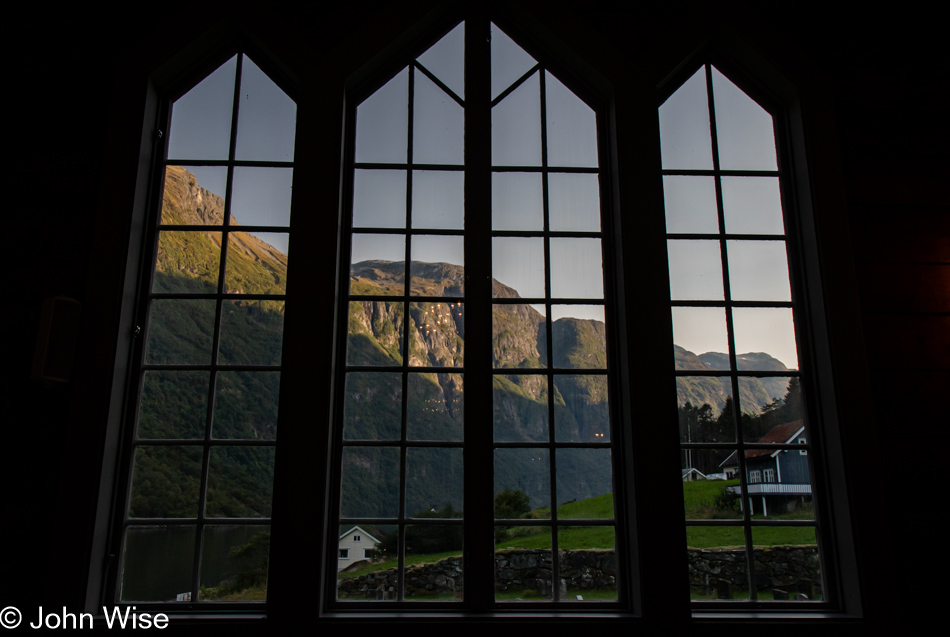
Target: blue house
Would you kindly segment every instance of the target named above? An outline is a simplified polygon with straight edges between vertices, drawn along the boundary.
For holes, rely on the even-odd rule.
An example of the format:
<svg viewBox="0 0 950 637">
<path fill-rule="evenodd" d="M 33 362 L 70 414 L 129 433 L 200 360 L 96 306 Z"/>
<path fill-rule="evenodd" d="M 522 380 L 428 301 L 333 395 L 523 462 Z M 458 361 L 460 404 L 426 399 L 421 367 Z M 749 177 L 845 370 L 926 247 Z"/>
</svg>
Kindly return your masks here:
<svg viewBox="0 0 950 637">
<path fill-rule="evenodd" d="M 802 419 L 772 427 L 757 443 L 779 445 L 802 445 L 801 449 L 749 449 L 745 451 L 746 491 L 751 515 L 756 513 L 756 502 L 760 503 L 758 512 L 767 517 L 770 505 L 774 512 L 777 506 L 785 510 L 792 510 L 812 496 L 807 455 L 805 426 Z M 719 465 L 728 474 L 737 472 L 737 458 L 735 452 Z M 736 485 L 728 490 L 738 495 L 741 489 Z"/>
</svg>

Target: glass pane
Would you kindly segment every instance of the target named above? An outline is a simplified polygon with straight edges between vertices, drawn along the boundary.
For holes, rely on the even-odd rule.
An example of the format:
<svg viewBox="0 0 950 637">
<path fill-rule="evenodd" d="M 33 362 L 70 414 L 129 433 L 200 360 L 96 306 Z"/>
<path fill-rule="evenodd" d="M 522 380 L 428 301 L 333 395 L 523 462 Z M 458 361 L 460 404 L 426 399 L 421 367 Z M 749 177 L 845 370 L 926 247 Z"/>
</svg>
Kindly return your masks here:
<svg viewBox="0 0 950 637">
<path fill-rule="evenodd" d="M 410 366 L 462 367 L 464 359 L 464 316 L 462 303 L 443 303 L 418 303 L 411 306 L 412 323 L 410 341 Z"/>
<path fill-rule="evenodd" d="M 689 569 L 690 596 L 692 600 L 749 600 L 749 582 L 744 533 L 742 527 L 710 526 L 687 526 L 687 546 Z"/>
<path fill-rule="evenodd" d="M 745 452 L 746 464 L 747 491 L 752 519 L 785 520 L 815 520 L 807 450 L 793 449 L 750 449 Z M 794 444 L 806 438 L 801 421 L 774 426 L 757 441 L 787 444 Z"/>
<path fill-rule="evenodd" d="M 708 307 L 672 307 L 675 361 L 676 369 L 730 369 L 728 354 L 729 350 L 724 308 Z"/>
<path fill-rule="evenodd" d="M 707 234 L 719 232 L 719 227 L 714 178 L 701 176 L 678 176 L 668 175 L 663 177 L 667 233 L 700 233 Z"/>
<path fill-rule="evenodd" d="M 685 520 L 726 519 L 741 519 L 742 515 L 739 499 L 739 484 L 737 456 L 734 449 L 712 448 L 687 448 L 682 450 L 682 473 Z"/>
<path fill-rule="evenodd" d="M 146 349 L 146 364 L 211 364 L 211 350 L 216 304 L 214 300 L 155 299 L 151 303 L 148 328 L 148 339 Z"/>
<path fill-rule="evenodd" d="M 744 439 L 748 442 L 786 443 L 793 436 L 797 437 L 790 444 L 799 444 L 797 438 L 806 438 L 806 434 L 801 430 L 804 425 L 804 407 L 799 379 L 786 377 L 745 377 L 740 379 L 740 402 L 742 406 L 742 428 Z"/>
<path fill-rule="evenodd" d="M 435 447 L 417 448 L 409 447 L 406 456 L 406 516 L 411 517 L 434 517 L 458 519 L 462 517 L 463 461 L 461 448 L 445 448 Z"/>
<path fill-rule="evenodd" d="M 677 396 L 681 442 L 735 442 L 734 406 L 731 381 L 730 377 L 685 376 L 677 378 Z M 693 369 L 705 369 L 703 361 L 692 360 L 702 366 L 689 367 Z M 712 468 L 706 464 L 701 470 L 705 476 Z M 713 473 L 720 472 L 716 468 Z"/>
<path fill-rule="evenodd" d="M 371 295 L 400 295 L 404 294 L 405 270 L 405 236 L 401 234 L 353 234 L 352 241 L 350 294 Z"/>
<path fill-rule="evenodd" d="M 786 249 L 784 241 L 727 241 L 731 297 L 735 300 L 791 301 Z"/>
<path fill-rule="evenodd" d="M 198 446 L 138 446 L 135 452 L 128 517 L 133 518 L 197 518 L 202 464 L 202 448 Z"/>
<path fill-rule="evenodd" d="M 541 139 L 540 84 L 539 77 L 537 72 L 492 108 L 492 124 L 491 137 L 493 166 L 541 166 Z"/>
<path fill-rule="evenodd" d="M 407 163 L 408 115 L 408 69 L 403 69 L 392 79 L 357 107 L 357 120 L 355 161 L 360 162 Z"/>
<path fill-rule="evenodd" d="M 147 601 L 162 602 L 191 601 L 196 530 L 193 525 L 155 527 L 131 526 L 126 530 L 122 564 L 122 579 L 120 599 L 124 602 Z"/>
<path fill-rule="evenodd" d="M 539 368 L 546 366 L 547 352 L 547 339 L 545 325 L 544 306 L 539 306 L 516 304 L 493 304 L 492 309 L 492 327 L 493 367 L 498 368 Z"/>
<path fill-rule="evenodd" d="M 271 507 L 274 469 L 275 447 L 242 446 L 212 447 L 210 458 L 207 495 L 205 510 L 207 516 L 213 517 L 258 518 L 271 516 Z"/>
<path fill-rule="evenodd" d="M 534 230 L 539 231 L 543 229 L 543 215 L 541 173 L 532 173 L 505 172 L 492 174 L 492 230 Z"/>
<path fill-rule="evenodd" d="M 760 601 L 819 601 L 823 599 L 819 549 L 814 527 L 753 527 L 754 563 L 757 576 L 757 596 Z"/>
<path fill-rule="evenodd" d="M 266 601 L 268 565 L 270 544 L 270 526 L 230 525 L 211 525 L 204 528 L 202 537 L 199 599 L 203 601 Z"/>
<path fill-rule="evenodd" d="M 138 431 L 138 439 L 174 439 L 203 438 L 207 416 L 207 402 L 210 374 L 204 371 L 174 371 L 150 370 L 144 372 L 144 376 L 139 410 Z"/>
<path fill-rule="evenodd" d="M 550 453 L 548 449 L 516 448 L 502 448 L 494 450 L 494 475 L 495 517 L 499 519 L 551 519 L 550 507 L 551 498 L 550 485 Z"/>
<path fill-rule="evenodd" d="M 659 110 L 662 162 L 663 169 L 713 169 L 707 93 L 706 89 L 705 68 L 701 67 L 697 72 L 669 97 Z"/>
<path fill-rule="evenodd" d="M 543 239 L 531 237 L 494 237 L 492 241 L 492 275 L 494 280 L 492 294 L 493 298 L 545 298 L 544 248 Z"/>
<path fill-rule="evenodd" d="M 453 29 L 417 59 L 421 64 L 460 97 L 464 99 L 464 22 Z"/>
<path fill-rule="evenodd" d="M 227 160 L 229 154 L 232 110 L 234 97 L 234 84 L 237 58 L 235 55 L 173 104 L 168 152 L 168 158 L 181 159 L 204 159 Z"/>
<path fill-rule="evenodd" d="M 554 380 L 555 390 L 555 433 L 557 442 L 605 442 L 610 440 L 608 391 L 607 377 L 603 375 L 557 375 Z"/>
<path fill-rule="evenodd" d="M 548 177 L 549 193 L 549 226 L 552 231 L 583 231 L 600 232 L 600 216 L 599 179 L 595 174 L 550 173 Z"/>
<path fill-rule="evenodd" d="M 713 67 L 712 71 L 720 168 L 724 170 L 777 170 L 773 124 L 771 115 L 756 103 L 717 70 Z"/>
<path fill-rule="evenodd" d="M 228 253 L 225 274 L 225 288 L 227 293 L 268 294 L 284 294 L 286 290 L 288 233 L 259 233 L 231 232 L 228 239 Z"/>
<path fill-rule="evenodd" d="M 436 374 L 432 373 L 418 374 L 408 374 L 407 403 L 407 437 L 411 440 L 428 440 L 459 441 L 463 440 L 463 411 L 464 405 L 463 374 Z"/>
<path fill-rule="evenodd" d="M 271 161 L 294 161 L 294 152 L 296 115 L 296 104 L 245 55 L 242 67 L 241 91 L 235 159 L 240 160 Z"/>
<path fill-rule="evenodd" d="M 346 440 L 399 440 L 401 433 L 402 395 L 401 373 L 351 372 L 346 375 L 343 433 Z"/>
<path fill-rule="evenodd" d="M 260 225 L 285 227 L 289 225 L 293 175 L 293 168 L 243 167 L 239 166 L 234 168 L 230 225 Z"/>
<path fill-rule="evenodd" d="M 725 232 L 735 234 L 770 234 L 779 235 L 784 234 L 784 226 L 778 177 L 721 177 Z"/>
<path fill-rule="evenodd" d="M 551 553 L 551 528 L 544 526 L 495 526 L 495 600 L 502 602 L 526 602 L 550 601 L 553 596 L 551 587 L 553 568 Z"/>
<path fill-rule="evenodd" d="M 615 528 L 611 526 L 576 526 L 558 528 L 558 579 L 560 583 L 559 597 L 563 601 L 616 601 L 618 597 L 617 587 L 618 571 L 618 563 L 615 548 Z"/>
<path fill-rule="evenodd" d="M 519 441 L 547 441 L 549 437 L 548 414 L 548 381 L 546 376 L 538 375 L 519 375 L 506 376 L 500 375 L 493 376 L 493 422 L 494 440 L 502 442 Z"/>
<path fill-rule="evenodd" d="M 606 369 L 606 329 L 604 319 L 604 307 L 597 305 L 555 305 L 551 307 L 553 321 L 552 327 L 554 368 L 595 369 Z"/>
<path fill-rule="evenodd" d="M 194 166 L 186 168 L 179 166 L 166 166 L 161 219 L 161 224 L 202 225 L 223 225 L 224 198 L 226 193 L 227 167 Z"/>
<path fill-rule="evenodd" d="M 403 303 L 397 302 L 351 301 L 349 307 L 347 350 L 347 365 L 401 365 L 403 348 Z"/>
<path fill-rule="evenodd" d="M 279 365 L 281 360 L 283 327 L 284 323 L 284 301 L 234 300 L 224 300 L 222 304 L 221 329 L 219 340 L 218 363 L 224 365 Z"/>
<path fill-rule="evenodd" d="M 402 228 L 406 227 L 406 171 L 398 170 L 377 170 L 362 169 L 354 171 L 353 227 Z"/>
<path fill-rule="evenodd" d="M 669 271 L 672 300 L 723 300 L 723 279 L 720 242 L 708 240 L 668 240 Z"/>
<path fill-rule="evenodd" d="M 611 449 L 568 448 L 556 450 L 557 493 L 558 513 L 559 518 L 613 518 L 612 474 Z"/>
<path fill-rule="evenodd" d="M 364 524 L 359 526 L 349 525 L 342 526 L 337 548 L 338 566 L 337 599 L 359 601 L 373 600 L 382 601 L 392 601 L 397 599 L 398 576 L 396 571 L 399 540 L 398 526 L 393 525 L 368 525 Z"/>
<path fill-rule="evenodd" d="M 771 370 L 798 369 L 798 363 L 795 333 L 791 308 L 733 308 L 733 319 L 736 351 L 743 353 L 757 353 L 756 357 L 746 359 L 741 369 L 758 370 L 766 371 Z"/>
<path fill-rule="evenodd" d="M 503 91 L 523 75 L 536 64 L 535 60 L 496 26 L 492 23 L 491 28 L 491 95 L 493 100 Z"/>
<path fill-rule="evenodd" d="M 228 372 L 223 371 L 216 373 L 214 413 L 212 436 L 217 439 L 250 439 L 271 440 L 276 438 L 280 372 L 258 372 L 254 371 Z"/>
<path fill-rule="evenodd" d="M 464 240 L 462 236 L 416 235 L 411 238 L 411 262 L 410 266 L 411 284 L 411 294 L 422 296 L 464 296 Z"/>
<path fill-rule="evenodd" d="M 413 162 L 419 164 L 449 164 L 460 165 L 464 163 L 464 110 L 458 103 L 422 73 L 414 72 Z"/>
<path fill-rule="evenodd" d="M 158 250 L 152 287 L 152 293 L 217 293 L 220 265 L 222 232 L 163 231 L 159 233 Z"/>
<path fill-rule="evenodd" d="M 343 448 L 340 517 L 377 517 L 396 518 L 399 512 L 400 450 L 395 447 L 350 447 Z"/>
<path fill-rule="evenodd" d="M 444 171 L 414 171 L 412 175 L 413 181 L 412 206 L 412 228 L 443 229 L 462 229 L 464 225 L 464 173 Z"/>
<path fill-rule="evenodd" d="M 600 239 L 574 238 L 550 238 L 551 296 L 557 298 L 603 298 L 603 271 L 601 245 Z"/>
<path fill-rule="evenodd" d="M 548 166 L 598 167 L 596 115 L 593 110 L 549 72 L 545 70 Z"/>
<path fill-rule="evenodd" d="M 463 567 L 462 563 L 463 541 L 463 525 L 408 525 L 406 529 L 405 567 L 404 572 L 404 600 L 409 601 L 463 601 Z M 434 513 L 432 517 L 442 517 Z"/>
</svg>

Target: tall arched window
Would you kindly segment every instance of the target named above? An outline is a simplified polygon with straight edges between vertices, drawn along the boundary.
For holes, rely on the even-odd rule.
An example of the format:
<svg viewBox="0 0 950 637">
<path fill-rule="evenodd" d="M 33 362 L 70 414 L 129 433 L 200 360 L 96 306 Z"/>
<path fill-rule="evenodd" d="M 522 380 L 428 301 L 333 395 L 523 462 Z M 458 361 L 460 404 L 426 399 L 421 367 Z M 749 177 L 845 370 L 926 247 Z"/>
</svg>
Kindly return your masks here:
<svg viewBox="0 0 950 637">
<path fill-rule="evenodd" d="M 546 55 L 562 46 L 539 30 L 472 10 L 464 22 L 441 15 L 427 19 L 429 34 L 402 40 L 388 60 L 362 58 L 336 77 L 322 66 L 296 104 L 264 56 L 232 52 L 206 67 L 201 80 L 162 95 L 142 268 L 137 280 L 123 435 L 110 538 L 97 545 L 106 563 L 100 600 L 200 614 L 206 610 L 336 621 L 372 616 L 482 617 L 499 622 L 574 613 L 574 619 L 689 621 L 689 613 L 852 612 L 856 567 L 848 549 L 844 471 L 829 459 L 834 406 L 814 261 L 803 257 L 816 241 L 801 200 L 805 162 L 790 162 L 789 113 L 727 63 L 695 63 L 662 87 L 616 66 L 597 77 L 586 59 Z M 288 281 L 289 243 L 296 262 Z"/>
<path fill-rule="evenodd" d="M 801 279 L 790 276 L 789 254 L 798 247 L 794 221 L 790 217 L 791 172 L 785 164 L 772 115 L 711 64 L 704 64 L 668 97 L 659 110 L 680 436 L 682 452 L 691 598 L 696 601 L 822 601 L 825 597 L 815 500 L 813 471 L 803 447 L 817 412 L 805 410 L 813 385 L 800 341 L 807 329 L 799 305 L 804 294 Z"/>
<path fill-rule="evenodd" d="M 346 340 L 335 417 L 339 485 L 333 487 L 340 534 L 339 551 L 356 525 L 379 538 L 375 560 L 333 566 L 335 604 L 455 602 L 462 605 L 617 603 L 622 575 L 617 567 L 613 461 L 617 408 L 612 404 L 611 268 L 603 229 L 602 176 L 597 113 L 540 62 L 493 24 L 471 20 L 455 27 L 356 106 L 351 155 L 347 272 Z"/>
<path fill-rule="evenodd" d="M 141 316 L 146 316 L 138 343 L 136 375 L 131 384 L 134 411 L 130 447 L 130 484 L 122 516 L 121 556 L 115 598 L 121 602 L 262 601 L 266 598 L 271 509 L 276 442 L 296 114 L 296 105 L 247 55 L 236 54 L 171 103 L 165 119 L 160 203 L 152 220 L 150 260 L 143 265 Z"/>
</svg>

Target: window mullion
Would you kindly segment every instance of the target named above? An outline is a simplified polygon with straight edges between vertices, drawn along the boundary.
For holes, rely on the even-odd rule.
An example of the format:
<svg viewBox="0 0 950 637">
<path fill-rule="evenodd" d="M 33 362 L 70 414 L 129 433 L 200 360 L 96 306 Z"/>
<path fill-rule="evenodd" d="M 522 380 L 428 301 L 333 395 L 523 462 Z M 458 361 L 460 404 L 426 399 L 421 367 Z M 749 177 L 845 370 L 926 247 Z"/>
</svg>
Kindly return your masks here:
<svg viewBox="0 0 950 637">
<path fill-rule="evenodd" d="M 489 21 L 482 8 L 466 22 L 465 53 L 466 110 L 465 117 L 465 250 L 466 338 L 465 380 L 466 390 L 463 464 L 465 469 L 464 492 L 465 531 L 464 540 L 465 596 L 472 610 L 485 611 L 493 604 L 493 489 L 485 486 L 493 484 L 492 454 L 491 297 L 491 258 L 476 258 L 491 253 L 491 152 L 490 60 Z"/>
</svg>

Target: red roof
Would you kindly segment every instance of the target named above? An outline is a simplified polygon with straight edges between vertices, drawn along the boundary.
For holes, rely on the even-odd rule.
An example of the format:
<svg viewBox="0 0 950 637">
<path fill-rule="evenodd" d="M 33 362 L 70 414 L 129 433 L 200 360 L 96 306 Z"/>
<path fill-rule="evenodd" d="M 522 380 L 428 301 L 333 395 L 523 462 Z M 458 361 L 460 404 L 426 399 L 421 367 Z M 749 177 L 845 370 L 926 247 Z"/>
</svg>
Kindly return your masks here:
<svg viewBox="0 0 950 637">
<path fill-rule="evenodd" d="M 804 423 L 802 419 L 797 420 L 775 426 L 756 442 L 758 443 L 779 444 L 789 443 L 799 430 L 804 427 Z M 773 450 L 767 449 L 754 449 L 745 451 L 745 458 L 757 457 L 773 453 Z"/>
</svg>

